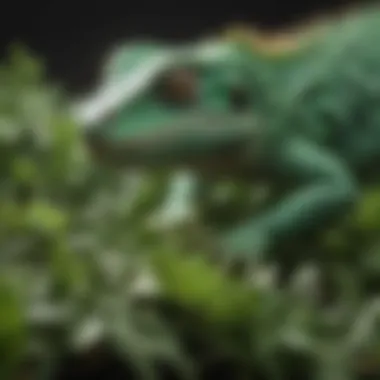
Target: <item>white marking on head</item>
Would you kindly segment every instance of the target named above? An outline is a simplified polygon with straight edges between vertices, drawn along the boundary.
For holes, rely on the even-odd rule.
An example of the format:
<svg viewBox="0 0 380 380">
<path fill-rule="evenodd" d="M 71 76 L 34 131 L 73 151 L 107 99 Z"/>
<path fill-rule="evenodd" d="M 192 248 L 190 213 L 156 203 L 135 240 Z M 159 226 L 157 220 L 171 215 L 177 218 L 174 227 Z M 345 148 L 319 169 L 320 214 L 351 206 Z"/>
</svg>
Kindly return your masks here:
<svg viewBox="0 0 380 380">
<path fill-rule="evenodd" d="M 233 50 L 230 44 L 209 41 L 205 41 L 198 44 L 167 50 L 156 55 L 125 75 L 120 75 L 117 79 L 107 83 L 99 88 L 99 90 L 89 99 L 74 106 L 73 113 L 75 120 L 85 128 L 90 128 L 96 123 L 102 120 L 118 108 L 121 104 L 126 105 L 135 100 L 150 84 L 160 73 L 171 65 L 182 60 L 187 63 L 191 62 L 196 63 L 211 63 L 215 61 L 223 60 L 233 55 Z"/>
<path fill-rule="evenodd" d="M 102 119 L 111 112 L 117 109 L 120 104 L 126 104 L 137 97 L 158 73 L 167 66 L 170 61 L 171 55 L 158 55 L 147 61 L 125 76 L 119 78 L 118 82 L 107 83 L 99 89 L 94 96 L 78 105 L 74 106 L 74 117 L 79 123 L 85 127 L 90 127 L 95 123 Z"/>
</svg>

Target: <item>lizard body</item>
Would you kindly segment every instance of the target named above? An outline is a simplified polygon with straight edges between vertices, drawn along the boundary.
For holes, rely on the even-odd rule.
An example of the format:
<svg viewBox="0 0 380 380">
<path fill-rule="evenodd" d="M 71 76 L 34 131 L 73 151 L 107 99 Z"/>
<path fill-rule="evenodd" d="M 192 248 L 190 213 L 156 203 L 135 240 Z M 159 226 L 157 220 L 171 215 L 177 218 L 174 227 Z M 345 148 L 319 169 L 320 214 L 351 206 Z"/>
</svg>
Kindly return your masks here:
<svg viewBox="0 0 380 380">
<path fill-rule="evenodd" d="M 255 215 L 221 237 L 221 246 L 230 258 L 253 259 L 256 254 L 265 253 L 281 242 L 292 240 L 306 231 L 318 230 L 348 213 L 360 195 L 360 184 L 375 173 L 365 176 L 366 171 L 380 163 L 380 50 L 377 46 L 380 39 L 380 12 L 376 9 L 365 9 L 347 18 L 331 24 L 298 52 L 284 56 L 264 55 L 238 42 L 203 41 L 199 43 L 174 47 L 164 46 L 150 46 L 155 52 L 150 56 L 137 45 L 129 50 L 140 57 L 140 84 L 130 91 L 134 72 L 125 62 L 119 78 L 125 79 L 125 89 L 120 89 L 122 80 L 111 83 L 110 87 L 84 105 L 81 111 L 82 121 L 92 126 L 89 136 L 94 146 L 101 147 L 108 158 L 112 158 L 129 166 L 187 168 L 201 177 L 241 177 L 251 183 L 263 176 L 278 184 L 289 183 L 289 190 L 280 202 L 259 215 Z M 119 93 L 112 104 L 109 95 L 118 85 Z M 91 109 L 96 111 L 96 117 L 91 116 Z M 134 95 L 127 98 L 128 91 Z"/>
</svg>

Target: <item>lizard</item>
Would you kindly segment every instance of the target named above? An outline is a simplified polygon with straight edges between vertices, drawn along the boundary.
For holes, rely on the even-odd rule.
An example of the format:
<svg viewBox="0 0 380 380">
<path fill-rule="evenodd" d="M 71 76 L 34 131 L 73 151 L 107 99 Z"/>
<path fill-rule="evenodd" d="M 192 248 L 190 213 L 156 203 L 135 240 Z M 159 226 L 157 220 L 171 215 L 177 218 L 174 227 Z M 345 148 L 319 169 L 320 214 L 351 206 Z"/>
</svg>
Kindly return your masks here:
<svg viewBox="0 0 380 380">
<path fill-rule="evenodd" d="M 298 52 L 285 57 L 264 56 L 240 41 L 212 39 L 174 46 L 148 44 L 152 54 L 147 58 L 145 44 L 130 46 L 131 55 L 143 57 L 133 71 L 129 66 L 116 80 L 106 84 L 76 110 L 79 120 L 88 127 L 86 135 L 94 149 L 99 149 L 110 161 L 122 163 L 125 167 L 176 168 L 194 171 L 199 177 L 218 179 L 222 177 L 241 178 L 250 183 L 262 178 L 268 178 L 276 185 L 286 185 L 287 190 L 277 204 L 243 221 L 228 232 L 218 236 L 222 256 L 228 261 L 238 260 L 253 262 L 284 242 L 293 240 L 307 231 L 319 231 L 348 214 L 360 198 L 362 184 L 373 179 L 380 156 L 380 117 L 378 103 L 380 99 L 380 54 L 376 47 L 380 36 L 380 12 L 375 8 L 366 8 L 327 26 L 323 32 L 311 40 Z"/>
<path fill-rule="evenodd" d="M 168 195 L 158 211 L 154 212 L 149 221 L 149 225 L 155 229 L 160 231 L 174 228 L 185 223 L 193 222 L 195 218 L 199 216 L 198 210 L 200 205 L 196 201 L 198 197 L 194 196 L 197 188 L 196 179 L 193 172 L 186 171 L 182 171 L 172 174 L 170 179 Z M 228 28 L 224 33 L 228 37 L 237 33 L 240 35 L 247 36 L 257 48 L 262 50 L 264 54 L 293 51 L 297 50 L 302 41 L 306 40 L 305 35 L 309 36 L 311 33 L 315 33 L 315 29 L 319 30 L 324 23 L 317 19 L 317 23 L 314 19 L 309 21 L 305 24 L 299 25 L 294 29 L 278 32 L 273 35 L 259 30 L 253 30 L 243 25 L 238 24 Z M 132 55 L 128 45 L 117 50 L 104 65 L 103 76 L 106 81 L 113 80 L 121 73 L 122 75 L 133 63 L 135 58 L 142 60 L 144 53 L 150 53 L 154 48 L 154 44 L 150 43 L 141 44 L 136 51 L 136 56 Z"/>
</svg>

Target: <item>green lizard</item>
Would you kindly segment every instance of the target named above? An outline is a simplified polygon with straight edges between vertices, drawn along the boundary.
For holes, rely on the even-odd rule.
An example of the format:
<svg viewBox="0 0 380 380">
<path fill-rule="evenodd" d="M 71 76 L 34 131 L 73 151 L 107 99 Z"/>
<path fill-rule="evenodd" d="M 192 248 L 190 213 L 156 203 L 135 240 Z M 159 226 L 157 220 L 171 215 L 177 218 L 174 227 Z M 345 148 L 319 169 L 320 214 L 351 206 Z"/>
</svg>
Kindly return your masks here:
<svg viewBox="0 0 380 380">
<path fill-rule="evenodd" d="M 380 49 L 376 47 L 380 38 L 380 12 L 376 9 L 365 9 L 350 17 L 330 25 L 298 52 L 285 57 L 266 56 L 238 42 L 213 40 L 178 46 L 151 44 L 136 44 L 123 51 L 118 58 L 119 68 L 103 88 L 79 108 L 78 114 L 82 122 L 90 127 L 88 132 L 89 142 L 109 159 L 129 167 L 167 168 L 192 170 L 199 178 L 217 179 L 226 177 L 243 179 L 250 183 L 265 178 L 287 190 L 278 204 L 271 206 L 261 214 L 243 221 L 228 233 L 219 235 L 220 248 L 228 260 L 253 260 L 271 250 L 279 244 L 296 238 L 306 232 L 317 231 L 349 213 L 360 195 L 360 184 L 373 179 L 380 154 Z M 185 185 L 195 189 L 196 182 Z"/>
</svg>

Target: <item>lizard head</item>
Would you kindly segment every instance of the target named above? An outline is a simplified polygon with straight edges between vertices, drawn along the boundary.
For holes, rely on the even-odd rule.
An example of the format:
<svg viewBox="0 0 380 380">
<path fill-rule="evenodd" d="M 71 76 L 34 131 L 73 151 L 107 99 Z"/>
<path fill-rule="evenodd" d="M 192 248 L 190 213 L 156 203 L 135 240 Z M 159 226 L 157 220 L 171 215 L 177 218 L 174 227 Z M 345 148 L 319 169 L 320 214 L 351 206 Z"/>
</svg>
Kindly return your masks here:
<svg viewBox="0 0 380 380">
<path fill-rule="evenodd" d="M 247 61 L 244 53 L 237 44 L 225 42 L 204 42 L 185 46 L 173 47 L 150 44 L 137 44 L 121 52 L 108 71 L 108 81 L 94 96 L 83 103 L 77 110 L 77 115 L 82 125 L 87 126 L 86 132 L 91 148 L 105 159 L 109 159 L 127 166 L 157 166 L 188 165 L 200 160 L 231 153 L 245 145 L 255 128 L 255 122 L 250 111 L 254 105 L 254 95 L 251 84 L 247 79 Z"/>
</svg>

